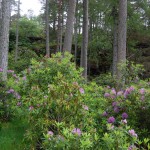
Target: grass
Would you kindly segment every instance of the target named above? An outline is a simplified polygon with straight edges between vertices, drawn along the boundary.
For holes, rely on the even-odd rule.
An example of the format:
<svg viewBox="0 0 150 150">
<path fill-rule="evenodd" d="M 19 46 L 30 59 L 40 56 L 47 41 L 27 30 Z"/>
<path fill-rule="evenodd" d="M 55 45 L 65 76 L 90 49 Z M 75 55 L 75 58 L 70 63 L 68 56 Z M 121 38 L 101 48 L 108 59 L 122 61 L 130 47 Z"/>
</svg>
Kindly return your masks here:
<svg viewBox="0 0 150 150">
<path fill-rule="evenodd" d="M 6 123 L 2 123 L 1 125 L 0 132 L 0 150 L 23 150 L 23 142 L 22 144 L 23 136 L 24 135 L 26 128 L 27 130 L 27 123 L 24 121 L 22 121 L 18 119 L 19 120 L 15 119 L 17 120 L 14 120 L 10 122 Z"/>
</svg>

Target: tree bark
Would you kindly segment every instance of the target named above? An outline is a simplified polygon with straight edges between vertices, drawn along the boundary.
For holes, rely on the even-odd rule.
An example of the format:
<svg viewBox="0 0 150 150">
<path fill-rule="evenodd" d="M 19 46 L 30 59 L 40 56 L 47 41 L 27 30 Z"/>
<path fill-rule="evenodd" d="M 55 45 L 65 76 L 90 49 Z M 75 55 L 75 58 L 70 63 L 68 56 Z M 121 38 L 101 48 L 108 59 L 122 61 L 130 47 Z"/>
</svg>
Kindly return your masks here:
<svg viewBox="0 0 150 150">
<path fill-rule="evenodd" d="M 116 9 L 114 6 L 113 11 L 113 17 L 114 21 L 113 32 L 113 65 L 112 69 L 113 77 L 116 77 L 117 73 L 117 63 L 118 57 L 117 59 L 118 49 L 118 20 L 116 19 L 118 19 L 116 15 L 117 15 Z"/>
<path fill-rule="evenodd" d="M 62 30 L 62 12 L 63 14 L 62 7 L 62 0 L 59 0 L 58 3 L 58 22 L 57 35 L 57 52 L 61 52 L 61 44 L 60 46 L 61 42 L 61 40 L 62 32 L 61 34 Z"/>
<path fill-rule="evenodd" d="M 88 0 L 83 0 L 83 35 L 82 33 L 83 37 L 82 45 L 81 56 L 81 67 L 82 67 L 84 68 L 83 75 L 84 78 L 87 79 L 87 58 L 88 44 Z"/>
<path fill-rule="evenodd" d="M 20 11 L 20 0 L 18 0 L 18 11 L 17 16 L 16 29 L 16 43 L 15 56 L 15 62 L 17 62 L 18 56 L 18 47 L 19 33 L 19 25 Z"/>
<path fill-rule="evenodd" d="M 8 60 L 8 56 L 9 40 L 9 32 L 10 16 L 10 0 L 3 0 L 2 3 L 2 17 L 1 21 L 0 36 L 0 68 L 4 69 L 3 70 L 2 75 L 2 79 L 3 81 L 7 80 L 7 74 Z"/>
<path fill-rule="evenodd" d="M 75 64 L 77 60 L 77 52 L 78 38 L 78 31 L 77 33 L 78 29 L 78 0 L 76 2 L 76 18 L 75 16 L 76 20 L 75 18 L 76 22 L 75 20 L 74 34 L 74 39 L 75 47 L 75 51 L 74 56 L 75 54 L 74 58 L 75 56 Z"/>
<path fill-rule="evenodd" d="M 49 38 L 49 0 L 46 0 L 46 56 L 49 57 L 50 57 L 50 51 Z"/>
<path fill-rule="evenodd" d="M 69 5 L 67 15 L 67 21 L 66 26 L 65 37 L 64 42 L 63 51 L 67 51 L 71 53 L 72 45 L 72 38 L 73 34 L 74 22 L 75 12 L 76 4 L 76 0 L 69 0 Z"/>
<path fill-rule="evenodd" d="M 127 26 L 127 0 L 119 0 L 119 17 L 118 32 L 118 66 L 121 64 L 121 63 L 125 63 L 126 61 L 126 42 Z M 124 81 L 120 81 L 123 79 L 123 74 L 119 68 L 119 66 L 117 70 L 117 77 L 118 81 L 122 82 Z"/>
</svg>

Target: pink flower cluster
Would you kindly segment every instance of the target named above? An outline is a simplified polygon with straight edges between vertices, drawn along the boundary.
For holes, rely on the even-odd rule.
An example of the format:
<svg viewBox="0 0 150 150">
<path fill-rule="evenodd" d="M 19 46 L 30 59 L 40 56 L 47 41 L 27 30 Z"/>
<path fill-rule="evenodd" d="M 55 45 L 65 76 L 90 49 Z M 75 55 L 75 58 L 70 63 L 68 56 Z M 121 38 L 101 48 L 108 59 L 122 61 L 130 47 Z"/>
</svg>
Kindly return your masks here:
<svg viewBox="0 0 150 150">
<path fill-rule="evenodd" d="M 78 128 L 74 128 L 72 131 L 72 133 L 77 135 L 80 136 L 81 136 L 82 133 L 80 129 Z"/>
<path fill-rule="evenodd" d="M 82 105 L 82 107 L 83 109 L 88 111 L 89 109 L 87 105 Z"/>
<path fill-rule="evenodd" d="M 4 69 L 0 68 L 0 72 L 3 72 L 3 70 Z"/>
<path fill-rule="evenodd" d="M 130 86 L 132 87 L 127 88 L 124 93 L 124 98 L 128 98 L 126 97 L 131 94 L 133 90 L 134 91 L 135 90 L 134 87 Z"/>
<path fill-rule="evenodd" d="M 49 136 L 53 136 L 55 134 L 51 131 L 47 131 L 49 132 L 47 133 Z"/>
<path fill-rule="evenodd" d="M 113 117 L 109 117 L 107 121 L 109 122 L 107 123 L 114 123 L 115 122 L 115 118 L 112 116 Z"/>
<path fill-rule="evenodd" d="M 16 99 L 21 99 L 21 97 L 18 93 L 13 90 L 15 89 L 8 89 L 10 90 L 6 91 L 6 93 L 11 94 L 13 94 L 14 95 Z"/>
<path fill-rule="evenodd" d="M 136 137 L 137 137 L 137 135 L 134 130 L 135 129 L 132 129 L 128 131 L 131 136 Z"/>
<path fill-rule="evenodd" d="M 81 94 L 84 94 L 84 90 L 85 89 L 81 88 L 79 90 Z"/>
</svg>

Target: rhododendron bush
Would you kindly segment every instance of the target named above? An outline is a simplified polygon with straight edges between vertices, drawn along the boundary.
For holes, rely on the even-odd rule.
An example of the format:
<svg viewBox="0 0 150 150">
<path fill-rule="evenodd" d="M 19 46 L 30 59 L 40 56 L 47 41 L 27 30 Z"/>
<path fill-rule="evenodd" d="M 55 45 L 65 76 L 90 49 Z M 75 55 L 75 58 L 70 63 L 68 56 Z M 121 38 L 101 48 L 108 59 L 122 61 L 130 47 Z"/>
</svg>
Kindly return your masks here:
<svg viewBox="0 0 150 150">
<path fill-rule="evenodd" d="M 13 114 L 27 119 L 28 123 L 28 128 L 26 131 L 24 141 L 27 149 L 67 150 L 82 150 L 86 149 L 101 150 L 124 149 L 128 150 L 139 149 L 150 149 L 149 139 L 150 131 L 149 125 L 150 107 L 150 96 L 149 85 L 147 82 L 141 81 L 133 85 L 129 85 L 118 91 L 115 87 L 105 86 L 105 87 L 98 85 L 94 82 L 85 82 L 81 75 L 81 69 L 76 69 L 75 64 L 70 61 L 72 56 L 66 53 L 63 58 L 59 52 L 57 55 L 53 55 L 52 58 L 44 58 L 39 62 L 32 59 L 32 65 L 18 76 L 12 71 L 7 84 L 7 89 L 2 91 L 12 97 L 13 100 L 11 106 L 14 110 Z"/>
</svg>

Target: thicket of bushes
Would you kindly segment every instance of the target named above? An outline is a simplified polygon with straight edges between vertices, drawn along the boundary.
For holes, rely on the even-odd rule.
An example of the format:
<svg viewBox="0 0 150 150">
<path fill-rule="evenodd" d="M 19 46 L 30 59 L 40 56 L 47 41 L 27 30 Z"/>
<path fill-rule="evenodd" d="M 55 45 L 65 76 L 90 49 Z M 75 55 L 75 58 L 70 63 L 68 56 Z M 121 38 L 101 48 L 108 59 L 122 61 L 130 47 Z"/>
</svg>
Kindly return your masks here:
<svg viewBox="0 0 150 150">
<path fill-rule="evenodd" d="M 4 108 L 0 115 L 1 120 L 3 120 L 5 115 L 9 112 L 10 118 L 18 116 L 27 119 L 28 123 L 28 127 L 25 136 L 26 149 L 42 149 L 78 150 L 91 149 L 96 150 L 129 149 L 127 150 L 146 149 L 150 149 L 150 145 L 149 141 L 150 135 L 149 119 L 150 113 L 150 91 L 149 89 L 150 83 L 140 80 L 133 84 L 128 86 L 121 90 L 117 90 L 113 87 L 102 85 L 98 85 L 94 82 L 85 82 L 81 75 L 82 69 L 77 70 L 75 64 L 70 61 L 72 56 L 66 53 L 64 57 L 59 53 L 49 58 L 44 58 L 40 61 L 34 60 L 31 61 L 31 66 L 21 73 L 16 75 L 13 71 L 10 71 L 9 78 L 6 86 L 1 85 L 1 92 L 5 95 L 4 98 L 5 104 L 1 99 L 0 106 Z"/>
</svg>

